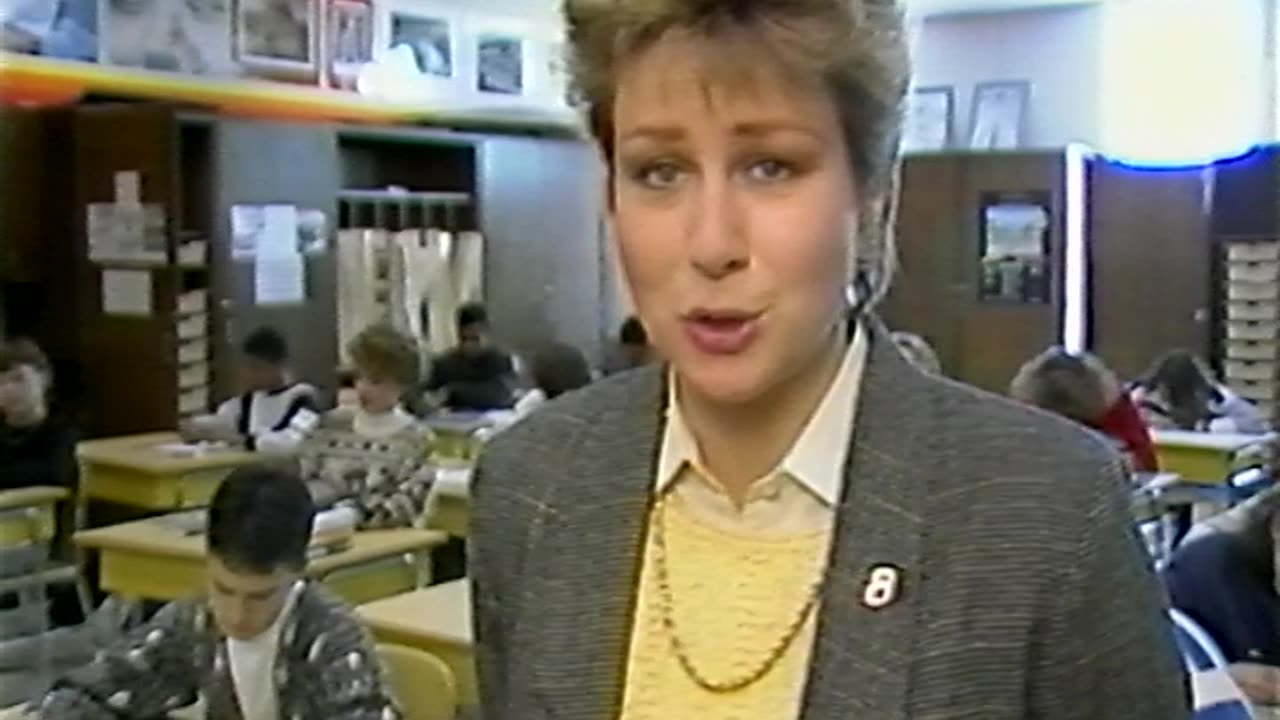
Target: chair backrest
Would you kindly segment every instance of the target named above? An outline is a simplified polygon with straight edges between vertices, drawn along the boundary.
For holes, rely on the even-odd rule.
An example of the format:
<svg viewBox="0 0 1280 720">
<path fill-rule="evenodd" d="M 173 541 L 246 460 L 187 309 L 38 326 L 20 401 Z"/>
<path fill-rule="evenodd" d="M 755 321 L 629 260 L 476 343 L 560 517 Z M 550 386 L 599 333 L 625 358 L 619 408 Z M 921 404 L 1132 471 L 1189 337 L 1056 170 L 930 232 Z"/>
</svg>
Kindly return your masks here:
<svg viewBox="0 0 1280 720">
<path fill-rule="evenodd" d="M 453 672 L 443 661 L 428 652 L 391 644 L 378 644 L 377 651 L 390 680 L 392 688 L 401 705 L 404 720 L 455 720 L 458 702 L 456 684 Z"/>
<path fill-rule="evenodd" d="M 1184 613 L 1176 609 L 1170 609 L 1169 614 L 1175 626 L 1175 637 L 1188 671 L 1195 672 L 1226 668 L 1228 663 L 1222 651 L 1206 630 Z"/>
</svg>

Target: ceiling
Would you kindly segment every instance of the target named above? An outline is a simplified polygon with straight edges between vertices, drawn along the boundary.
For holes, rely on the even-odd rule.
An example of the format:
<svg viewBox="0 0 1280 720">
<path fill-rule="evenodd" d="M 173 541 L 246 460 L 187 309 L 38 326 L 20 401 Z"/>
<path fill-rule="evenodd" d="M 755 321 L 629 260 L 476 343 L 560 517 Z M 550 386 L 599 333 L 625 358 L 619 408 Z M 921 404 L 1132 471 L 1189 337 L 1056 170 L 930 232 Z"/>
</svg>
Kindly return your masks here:
<svg viewBox="0 0 1280 720">
<path fill-rule="evenodd" d="M 952 14 L 990 12 L 1098 4 L 1103 0 L 906 0 L 906 5 L 912 13 L 926 16 Z"/>
</svg>

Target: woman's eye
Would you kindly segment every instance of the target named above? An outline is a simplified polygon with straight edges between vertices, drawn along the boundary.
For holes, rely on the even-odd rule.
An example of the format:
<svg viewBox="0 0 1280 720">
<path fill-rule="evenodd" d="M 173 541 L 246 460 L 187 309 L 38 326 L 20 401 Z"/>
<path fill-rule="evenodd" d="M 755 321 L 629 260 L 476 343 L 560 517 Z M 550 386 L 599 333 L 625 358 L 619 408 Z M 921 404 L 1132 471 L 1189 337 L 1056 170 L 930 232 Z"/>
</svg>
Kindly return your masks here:
<svg viewBox="0 0 1280 720">
<path fill-rule="evenodd" d="M 668 189 L 677 185 L 682 177 L 682 170 L 673 163 L 656 163 L 639 168 L 633 175 L 636 180 L 645 186 L 652 189 Z"/>
<path fill-rule="evenodd" d="M 766 183 L 782 181 L 790 178 L 793 174 L 793 168 L 787 163 L 776 160 L 763 160 L 751 164 L 747 169 L 747 175 L 753 181 Z"/>
</svg>

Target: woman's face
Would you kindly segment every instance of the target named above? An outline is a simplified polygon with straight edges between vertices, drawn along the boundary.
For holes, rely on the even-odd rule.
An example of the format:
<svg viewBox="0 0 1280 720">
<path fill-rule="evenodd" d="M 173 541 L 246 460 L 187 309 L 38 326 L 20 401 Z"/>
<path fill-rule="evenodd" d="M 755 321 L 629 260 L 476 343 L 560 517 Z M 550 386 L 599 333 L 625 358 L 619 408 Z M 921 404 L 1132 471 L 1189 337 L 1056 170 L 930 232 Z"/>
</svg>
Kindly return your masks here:
<svg viewBox="0 0 1280 720">
<path fill-rule="evenodd" d="M 830 345 L 833 330 L 843 311 L 845 283 L 856 222 L 856 190 L 835 104 L 821 86 L 801 83 L 762 63 L 726 84 L 706 67 L 727 65 L 708 40 L 666 38 L 632 62 L 620 77 L 614 108 L 615 142 L 612 225 L 635 303 L 657 351 L 672 363 L 684 387 L 716 402 L 737 403 L 755 400 L 803 370 Z"/>
</svg>

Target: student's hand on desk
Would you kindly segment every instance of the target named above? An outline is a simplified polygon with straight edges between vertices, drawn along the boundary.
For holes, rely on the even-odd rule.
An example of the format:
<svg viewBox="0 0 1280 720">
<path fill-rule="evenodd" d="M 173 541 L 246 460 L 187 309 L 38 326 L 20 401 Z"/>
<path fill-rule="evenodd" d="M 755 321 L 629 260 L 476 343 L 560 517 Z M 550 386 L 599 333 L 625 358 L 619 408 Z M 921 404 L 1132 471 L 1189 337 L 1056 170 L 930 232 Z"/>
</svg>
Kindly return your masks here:
<svg viewBox="0 0 1280 720">
<path fill-rule="evenodd" d="M 1252 663 L 1234 663 L 1228 668 L 1230 675 L 1251 702 L 1262 705 L 1280 705 L 1280 667 L 1271 666 Z"/>
</svg>

